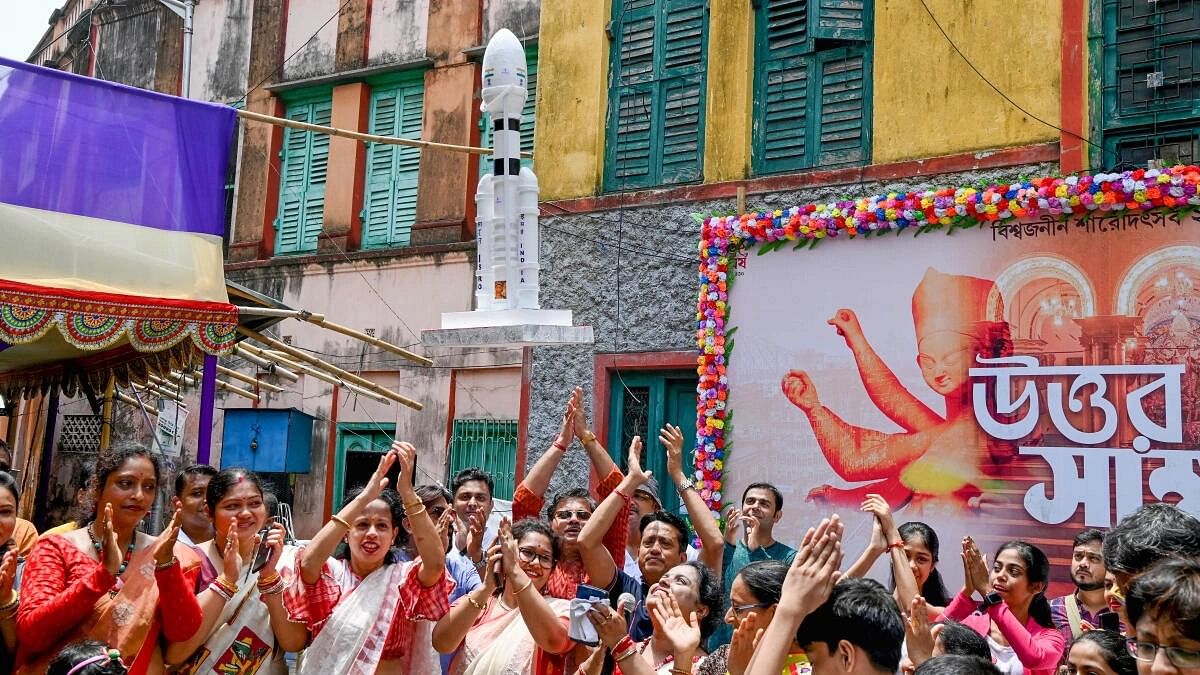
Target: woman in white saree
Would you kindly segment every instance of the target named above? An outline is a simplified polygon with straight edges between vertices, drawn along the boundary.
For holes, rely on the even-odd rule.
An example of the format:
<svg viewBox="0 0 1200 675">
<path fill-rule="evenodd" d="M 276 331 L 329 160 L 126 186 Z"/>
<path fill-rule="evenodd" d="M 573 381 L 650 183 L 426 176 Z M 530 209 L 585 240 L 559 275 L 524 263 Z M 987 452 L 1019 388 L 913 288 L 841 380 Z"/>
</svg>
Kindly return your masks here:
<svg viewBox="0 0 1200 675">
<path fill-rule="evenodd" d="M 283 675 L 288 672 L 282 652 L 302 649 L 307 639 L 305 626 L 289 622 L 282 600 L 282 592 L 294 573 L 282 560 L 293 560 L 294 550 L 284 544 L 285 532 L 282 525 L 274 522 L 263 538 L 259 533 L 266 525 L 268 516 L 261 482 L 253 472 L 239 468 L 225 469 L 212 478 L 207 489 L 206 502 L 214 522 L 215 538 L 193 548 L 203 555 L 197 585 L 197 598 L 204 616 L 200 629 L 187 641 L 168 644 L 164 657 L 167 664 L 183 663 L 175 672 L 188 674 L 236 672 L 242 675 Z M 271 552 L 259 571 L 252 570 L 256 551 L 261 539 Z"/>
<path fill-rule="evenodd" d="M 511 526 L 507 520 L 501 521 L 497 543 L 488 552 L 482 587 L 459 599 L 433 631 L 433 645 L 439 652 L 450 653 L 463 646 L 451 666 L 452 675 L 559 675 L 566 672 L 572 651 L 576 645 L 568 636 L 570 602 L 564 599 L 545 597 L 543 593 L 562 548 L 557 537 L 545 523 L 530 518 Z"/>
<path fill-rule="evenodd" d="M 428 674 L 441 671 L 432 646 L 432 623 L 447 613 L 454 582 L 445 575 L 445 553 L 441 538 L 412 485 L 417 450 L 410 444 L 397 442 L 383 458 L 367 485 L 342 508 L 296 556 L 300 580 L 285 591 L 285 603 L 291 619 L 306 626 L 314 637 L 299 663 L 297 673 L 363 675 L 374 673 Z M 403 516 L 408 517 L 419 560 L 400 563 L 393 548 Z M 397 491 L 387 490 L 387 473 L 398 460 L 400 464 Z"/>
</svg>

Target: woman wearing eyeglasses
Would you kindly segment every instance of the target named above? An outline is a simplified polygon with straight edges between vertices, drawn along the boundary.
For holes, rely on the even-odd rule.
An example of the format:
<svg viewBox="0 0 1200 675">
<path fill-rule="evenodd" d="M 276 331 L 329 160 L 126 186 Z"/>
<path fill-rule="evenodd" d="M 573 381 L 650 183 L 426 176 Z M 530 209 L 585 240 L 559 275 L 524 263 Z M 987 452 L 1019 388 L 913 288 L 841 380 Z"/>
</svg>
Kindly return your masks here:
<svg viewBox="0 0 1200 675">
<path fill-rule="evenodd" d="M 435 673 L 440 669 L 430 645 L 431 622 L 441 619 L 448 609 L 448 595 L 455 587 L 445 574 L 445 549 L 436 528 L 412 485 L 417 450 L 408 443 L 396 442 L 382 459 L 367 485 L 342 508 L 297 555 L 300 580 L 285 591 L 284 603 L 292 620 L 306 625 L 314 637 L 297 668 L 297 674 L 363 673 L 374 672 Z M 420 559 L 414 562 L 400 562 L 392 549 L 403 517 L 407 517 Z M 400 463 L 397 491 L 387 490 L 387 474 L 396 462 Z"/>
<path fill-rule="evenodd" d="M 561 544 L 552 530 L 540 521 L 525 519 L 512 526 L 506 519 L 501 521 L 497 543 L 487 551 L 481 587 L 457 601 L 433 630 L 433 645 L 441 653 L 459 651 L 451 666 L 451 673 L 458 675 L 499 675 L 509 673 L 529 673 L 533 675 L 560 675 L 565 672 L 567 659 L 575 644 L 568 635 L 570 601 L 545 596 L 548 581 L 561 552 Z"/>
<path fill-rule="evenodd" d="M 730 605 L 724 616 L 725 622 L 734 628 L 733 641 L 714 650 L 696 670 L 696 675 L 744 675 L 753 651 L 754 636 L 770 624 L 781 596 L 783 583 L 789 566 L 781 560 L 764 560 L 750 563 L 739 572 L 732 584 L 730 594 Z M 784 674 L 808 672 L 809 662 L 802 648 L 793 641 L 785 663 Z"/>
</svg>

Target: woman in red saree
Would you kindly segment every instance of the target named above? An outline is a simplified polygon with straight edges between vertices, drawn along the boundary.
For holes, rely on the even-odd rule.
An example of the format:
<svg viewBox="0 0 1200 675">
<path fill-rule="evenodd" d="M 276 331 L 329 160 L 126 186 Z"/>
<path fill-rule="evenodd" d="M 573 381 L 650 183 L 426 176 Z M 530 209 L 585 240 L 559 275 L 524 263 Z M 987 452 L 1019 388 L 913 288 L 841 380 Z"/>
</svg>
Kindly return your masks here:
<svg viewBox="0 0 1200 675">
<path fill-rule="evenodd" d="M 93 494 L 95 507 L 89 523 L 75 531 L 39 540 L 27 561 L 22 582 L 21 602 L 17 618 L 18 650 L 17 674 L 45 673 L 47 665 L 64 645 L 85 638 L 96 639 L 119 650 L 132 675 L 157 675 L 165 671 L 158 637 L 177 642 L 190 638 L 201 625 L 201 611 L 193 591 L 199 560 L 189 547 L 175 542 L 180 528 L 180 512 L 176 511 L 169 526 L 156 538 L 135 530 L 154 504 L 161 475 L 158 458 L 143 447 L 133 446 L 106 452 L 98 458 Z"/>
</svg>

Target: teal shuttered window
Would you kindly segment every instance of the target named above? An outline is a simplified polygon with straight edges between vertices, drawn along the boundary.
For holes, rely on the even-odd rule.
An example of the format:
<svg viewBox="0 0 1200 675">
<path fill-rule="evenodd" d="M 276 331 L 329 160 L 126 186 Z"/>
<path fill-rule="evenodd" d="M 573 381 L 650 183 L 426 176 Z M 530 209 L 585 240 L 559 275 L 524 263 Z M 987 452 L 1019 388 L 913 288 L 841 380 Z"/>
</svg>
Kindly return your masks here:
<svg viewBox="0 0 1200 675">
<path fill-rule="evenodd" d="M 1133 168 L 1157 161 L 1161 165 L 1192 164 L 1200 160 L 1200 2 L 1148 2 L 1141 0 L 1096 0 L 1101 4 L 1102 42 L 1102 84 L 1096 124 L 1102 132 L 1104 152 L 1098 163 L 1100 169 Z"/>
<path fill-rule="evenodd" d="M 367 143 L 366 181 L 362 214 L 362 244 L 364 248 L 400 247 L 409 245 L 412 226 L 416 219 L 417 187 L 420 151 L 416 148 L 376 143 Z M 377 86 L 372 90 L 369 123 L 369 134 L 420 139 L 423 119 L 423 79 L 411 76 L 403 81 Z"/>
<path fill-rule="evenodd" d="M 867 88 L 871 78 L 870 21 L 870 0 L 762 0 L 756 13 L 755 67 L 752 140 L 754 173 L 767 174 L 811 168 L 866 164 L 870 158 L 870 97 Z"/>
<path fill-rule="evenodd" d="M 700 181 L 702 176 L 708 21 L 707 0 L 615 0 L 613 12 L 611 60 L 604 182 L 604 190 L 617 191 Z"/>
<path fill-rule="evenodd" d="M 286 127 L 284 131 L 281 157 L 279 211 L 275 221 L 276 235 L 275 254 L 303 253 L 316 251 L 318 235 L 322 230 L 324 201 L 328 164 L 330 136 Z M 287 119 L 326 126 L 331 124 L 332 103 L 329 97 L 321 99 L 290 103 L 285 110 Z"/>
<path fill-rule="evenodd" d="M 528 95 L 523 107 L 520 134 L 522 152 L 533 152 L 534 142 L 537 81 L 538 50 L 536 46 L 526 47 L 527 79 L 527 87 Z M 480 147 L 490 148 L 492 144 L 493 127 L 489 114 L 485 112 L 480 115 Z M 479 175 L 492 173 L 493 167 L 491 161 L 493 157 L 489 155 L 481 158 Z M 521 165 L 532 169 L 532 158 L 522 158 Z"/>
<path fill-rule="evenodd" d="M 495 482 L 494 497 L 511 501 L 515 488 L 518 424 L 518 420 L 460 419 L 454 421 L 450 450 L 451 480 L 460 470 L 471 467 L 481 467 L 492 475 Z"/>
</svg>

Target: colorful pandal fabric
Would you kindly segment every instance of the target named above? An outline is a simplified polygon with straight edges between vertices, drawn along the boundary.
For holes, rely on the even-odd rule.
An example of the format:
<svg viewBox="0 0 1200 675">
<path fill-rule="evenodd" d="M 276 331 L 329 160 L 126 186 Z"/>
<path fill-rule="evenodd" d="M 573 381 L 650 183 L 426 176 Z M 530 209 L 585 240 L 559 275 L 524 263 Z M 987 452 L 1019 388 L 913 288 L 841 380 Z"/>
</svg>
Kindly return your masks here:
<svg viewBox="0 0 1200 675">
<path fill-rule="evenodd" d="M 236 341 L 238 316 L 236 307 L 227 303 L 149 298 L 49 288 L 0 279 L 0 340 L 11 345 L 32 343 L 44 337 L 52 328 L 56 328 L 69 345 L 81 350 L 97 352 L 125 340 L 138 352 L 155 352 L 168 349 L 189 338 L 198 350 L 217 355 L 230 351 Z"/>
</svg>

